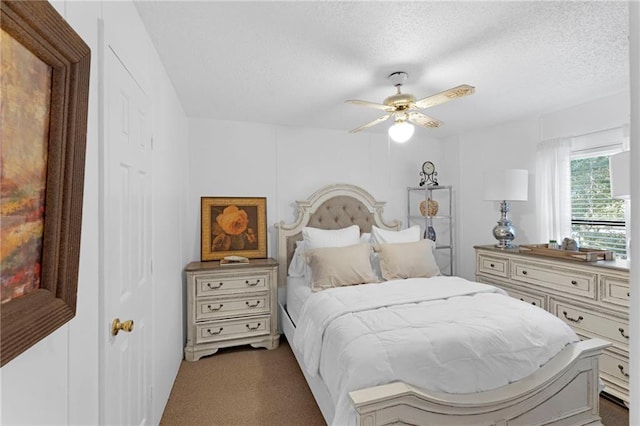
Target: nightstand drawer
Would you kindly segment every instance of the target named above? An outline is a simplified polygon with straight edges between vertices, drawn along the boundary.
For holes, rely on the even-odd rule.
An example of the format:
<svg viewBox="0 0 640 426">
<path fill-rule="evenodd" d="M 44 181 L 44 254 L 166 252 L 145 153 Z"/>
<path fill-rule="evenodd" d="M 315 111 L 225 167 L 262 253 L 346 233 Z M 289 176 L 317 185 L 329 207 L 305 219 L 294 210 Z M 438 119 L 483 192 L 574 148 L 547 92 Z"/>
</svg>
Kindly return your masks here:
<svg viewBox="0 0 640 426">
<path fill-rule="evenodd" d="M 511 265 L 511 276 L 512 280 L 543 286 L 548 288 L 561 290 L 571 294 L 583 296 L 592 299 L 596 299 L 596 274 L 578 271 L 555 266 L 547 266 L 512 260 Z"/>
<path fill-rule="evenodd" d="M 196 277 L 196 296 L 201 297 L 222 294 L 236 293 L 240 291 L 259 291 L 269 288 L 269 274 L 250 274 L 242 275 L 237 273 L 233 275 L 226 275 L 220 274 L 208 276 L 204 275 Z"/>
<path fill-rule="evenodd" d="M 624 278 L 606 275 L 600 275 L 600 284 L 601 288 L 600 293 L 601 300 L 605 303 L 611 304 L 627 308 L 629 307 L 630 289 L 629 284 L 629 280 Z"/>
<path fill-rule="evenodd" d="M 477 259 L 478 271 L 479 272 L 505 278 L 508 276 L 508 259 L 501 259 L 483 255 L 484 254 L 479 254 Z"/>
<path fill-rule="evenodd" d="M 270 315 L 228 320 L 222 320 L 209 323 L 196 325 L 196 343 L 200 343 L 242 338 L 255 336 L 269 334 L 271 330 Z"/>
<path fill-rule="evenodd" d="M 553 308 L 553 313 L 569 325 L 577 329 L 582 330 L 590 335 L 595 335 L 612 342 L 614 346 L 624 351 L 628 351 L 629 329 L 628 322 L 624 320 L 595 313 L 590 309 L 578 307 L 553 300 L 552 304 Z"/>
<path fill-rule="evenodd" d="M 266 294 L 239 297 L 233 298 L 198 299 L 196 303 L 196 321 L 206 320 L 216 318 L 235 316 L 243 316 L 260 314 L 269 312 L 270 308 L 270 299 L 269 294 L 265 293 Z"/>
</svg>

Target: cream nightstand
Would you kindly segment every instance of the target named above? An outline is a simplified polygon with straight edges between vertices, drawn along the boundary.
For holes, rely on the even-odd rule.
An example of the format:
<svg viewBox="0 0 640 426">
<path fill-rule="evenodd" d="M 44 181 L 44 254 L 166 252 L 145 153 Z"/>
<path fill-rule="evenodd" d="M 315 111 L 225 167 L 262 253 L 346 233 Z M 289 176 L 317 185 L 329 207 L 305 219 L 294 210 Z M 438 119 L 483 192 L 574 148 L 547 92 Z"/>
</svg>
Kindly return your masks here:
<svg viewBox="0 0 640 426">
<path fill-rule="evenodd" d="M 277 328 L 277 262 L 272 259 L 252 259 L 249 264 L 220 265 L 220 261 L 202 262 L 193 262 L 186 266 L 187 288 L 187 341 L 184 351 L 186 361 L 195 361 L 204 356 L 214 354 L 220 348 L 248 344 L 254 347 L 277 348 L 279 344 L 279 334 Z"/>
</svg>

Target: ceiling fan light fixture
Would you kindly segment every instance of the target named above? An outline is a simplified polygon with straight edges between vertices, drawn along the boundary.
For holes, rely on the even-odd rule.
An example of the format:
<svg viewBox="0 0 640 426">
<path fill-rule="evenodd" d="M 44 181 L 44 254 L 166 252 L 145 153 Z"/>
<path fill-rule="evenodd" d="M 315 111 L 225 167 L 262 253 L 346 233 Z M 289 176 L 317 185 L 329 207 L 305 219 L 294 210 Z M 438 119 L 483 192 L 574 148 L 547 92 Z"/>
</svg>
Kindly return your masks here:
<svg viewBox="0 0 640 426">
<path fill-rule="evenodd" d="M 412 136 L 415 129 L 413 125 L 405 121 L 398 120 L 389 128 L 388 133 L 390 138 L 394 141 L 398 143 L 404 143 L 408 141 Z"/>
</svg>

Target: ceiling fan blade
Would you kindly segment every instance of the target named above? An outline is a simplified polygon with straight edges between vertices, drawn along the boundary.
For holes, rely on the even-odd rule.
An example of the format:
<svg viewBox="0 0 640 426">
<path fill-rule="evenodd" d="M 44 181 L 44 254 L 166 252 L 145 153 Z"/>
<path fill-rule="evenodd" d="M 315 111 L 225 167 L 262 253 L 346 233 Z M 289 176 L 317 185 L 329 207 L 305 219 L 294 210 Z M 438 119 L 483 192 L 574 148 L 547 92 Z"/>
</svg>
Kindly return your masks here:
<svg viewBox="0 0 640 426">
<path fill-rule="evenodd" d="M 408 112 L 408 121 L 423 127 L 431 128 L 435 128 L 439 127 L 443 123 L 436 119 L 416 111 Z"/>
<path fill-rule="evenodd" d="M 426 97 L 415 102 L 415 106 L 419 109 L 423 109 L 431 107 L 462 97 L 473 94 L 475 90 L 474 86 L 470 86 L 465 84 L 449 89 L 437 94 Z"/>
<path fill-rule="evenodd" d="M 357 128 L 350 130 L 349 133 L 354 133 L 367 128 L 373 126 L 389 119 L 393 114 L 388 114 L 386 115 L 378 118 L 372 121 Z"/>
<path fill-rule="evenodd" d="M 367 101 L 359 100 L 347 100 L 346 103 L 350 103 L 355 105 L 359 105 L 363 106 L 377 109 L 382 110 L 388 112 L 393 112 L 394 108 L 391 106 L 386 105 Z"/>
</svg>

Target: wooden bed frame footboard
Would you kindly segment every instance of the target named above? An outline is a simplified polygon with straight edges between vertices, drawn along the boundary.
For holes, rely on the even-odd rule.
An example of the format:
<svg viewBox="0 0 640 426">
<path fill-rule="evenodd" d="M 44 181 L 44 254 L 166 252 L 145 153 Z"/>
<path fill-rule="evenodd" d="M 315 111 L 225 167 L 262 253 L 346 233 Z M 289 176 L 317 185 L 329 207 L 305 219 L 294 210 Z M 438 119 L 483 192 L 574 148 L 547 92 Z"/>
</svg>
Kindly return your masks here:
<svg viewBox="0 0 640 426">
<path fill-rule="evenodd" d="M 357 425 L 368 426 L 394 424 L 475 426 L 482 425 L 602 425 L 599 415 L 599 376 L 598 357 L 610 343 L 600 339 L 592 339 L 579 342 L 566 348 L 534 374 L 504 387 L 489 391 L 471 394 L 448 394 L 424 391 L 401 382 L 397 382 L 351 392 L 350 396 L 357 412 Z"/>
</svg>

